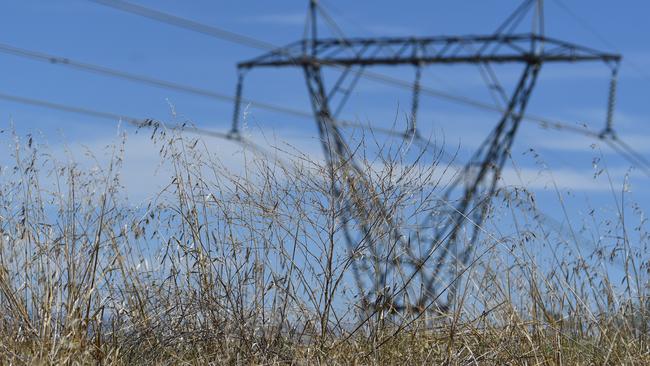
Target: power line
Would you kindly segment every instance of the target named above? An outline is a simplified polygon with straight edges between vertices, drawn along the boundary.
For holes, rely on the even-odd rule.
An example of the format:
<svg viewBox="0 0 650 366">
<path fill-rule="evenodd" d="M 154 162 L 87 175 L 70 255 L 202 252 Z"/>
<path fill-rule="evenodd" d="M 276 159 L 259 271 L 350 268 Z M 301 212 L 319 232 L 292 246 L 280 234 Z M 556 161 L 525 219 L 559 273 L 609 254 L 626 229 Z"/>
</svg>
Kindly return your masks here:
<svg viewBox="0 0 650 366">
<path fill-rule="evenodd" d="M 123 121 L 137 128 L 157 128 L 161 127 L 167 130 L 193 134 L 201 136 L 216 138 L 230 141 L 238 144 L 263 156 L 274 160 L 281 165 L 286 168 L 287 164 L 279 157 L 271 153 L 259 145 L 239 135 L 228 134 L 200 128 L 190 125 L 183 124 L 170 126 L 160 121 L 149 119 L 142 119 L 120 114 L 58 103 L 45 100 L 26 97 L 3 93 L 0 92 L 0 99 L 12 102 L 66 112 L 102 119 L 116 121 Z"/>
<path fill-rule="evenodd" d="M 47 63 L 70 67 L 75 69 L 127 80 L 163 88 L 230 102 L 236 101 L 235 97 L 229 95 L 178 83 L 127 72 L 95 64 L 90 64 L 72 60 L 66 57 L 58 56 L 38 51 L 28 50 L 5 44 L 0 43 L 0 52 Z M 77 112 L 101 118 L 121 119 L 127 121 L 129 117 L 113 114 L 93 111 L 72 107 L 68 107 L 47 102 L 34 103 L 34 100 L 7 95 L 6 98 L 21 102 L 27 100 L 31 104 L 39 105 L 47 107 L 51 106 L 71 112 Z M 313 119 L 313 113 L 244 98 L 240 101 L 259 108 L 304 118 Z M 348 121 L 337 120 L 337 123 L 344 127 L 367 129 L 371 127 Z M 373 127 L 374 131 L 384 134 L 403 137 L 404 133 L 397 131 Z"/>
<path fill-rule="evenodd" d="M 155 126 L 158 122 L 148 119 L 137 118 L 121 114 L 74 106 L 57 103 L 45 100 L 13 95 L 12 94 L 0 93 L 0 99 L 12 102 L 55 110 L 109 120 L 116 121 L 124 121 L 137 128 L 150 128 Z M 623 141 L 617 138 L 605 138 L 604 140 L 607 145 L 631 163 L 641 169 L 644 174 L 650 176 L 650 162 L 631 147 Z M 265 150 L 249 141 L 244 141 L 241 137 L 237 137 L 227 134 L 198 128 L 191 126 L 170 127 L 171 130 L 178 130 L 204 136 L 224 139 L 238 142 L 247 145 L 259 151 Z M 401 137 L 405 137 L 406 134 L 391 130 L 367 126 L 357 123 L 342 121 L 341 125 L 344 127 L 349 127 L 366 129 L 388 135 Z M 428 144 L 429 142 L 417 135 L 413 137 L 421 144 Z"/>
<path fill-rule="evenodd" d="M 69 67 L 75 69 L 127 80 L 163 88 L 230 102 L 234 102 L 236 98 L 232 96 L 196 87 L 127 72 L 99 65 L 80 62 L 72 60 L 66 57 L 58 56 L 42 52 L 24 49 L 0 43 L 0 52 L 47 63 Z M 0 98 L 21 103 L 56 109 L 74 113 L 83 114 L 104 119 L 123 120 L 130 123 L 141 121 L 131 117 L 81 108 L 62 105 L 50 102 L 4 94 Z M 243 102 L 259 108 L 304 118 L 313 119 L 313 113 L 243 98 Z M 367 129 L 372 127 L 357 123 L 348 121 L 336 120 L 342 127 Z M 404 137 L 404 133 L 392 130 L 373 127 L 373 131 L 387 135 Z M 141 127 L 137 122 L 133 125 Z"/>
<path fill-rule="evenodd" d="M 646 175 L 650 177 L 650 162 L 643 156 L 634 149 L 628 144 L 614 136 L 603 139 L 609 147 L 631 163 L 632 165 L 637 167 Z"/>
<path fill-rule="evenodd" d="M 607 145 L 633 164 L 639 167 L 646 175 L 650 176 L 650 161 L 624 141 L 619 138 L 615 135 L 605 136 Z M 580 26 L 595 37 L 604 45 L 619 53 L 620 52 L 617 46 L 611 42 L 593 26 L 570 8 L 561 0 L 554 0 L 554 3 L 568 14 Z M 638 74 L 646 79 L 650 80 L 650 75 L 642 68 L 638 64 L 626 58 L 624 62 L 631 66 Z"/>
<path fill-rule="evenodd" d="M 51 64 L 60 65 L 76 69 L 112 77 L 114 77 L 158 87 L 182 92 L 192 94 L 223 101 L 233 102 L 236 100 L 233 96 L 222 93 L 169 81 L 136 74 L 110 68 L 104 66 L 76 61 L 68 58 L 36 51 L 28 50 L 0 43 L 0 52 Z M 311 113 L 294 109 L 261 102 L 243 98 L 242 102 L 249 103 L 253 106 L 263 109 L 271 111 L 303 117 L 312 117 Z"/>
<path fill-rule="evenodd" d="M 559 0 L 553 0 L 556 5 L 562 9 L 582 27 L 596 37 L 602 44 L 611 49 L 618 52 L 617 47 L 598 32 L 596 28 L 595 28 L 572 10 L 565 4 Z"/>
<path fill-rule="evenodd" d="M 276 48 L 276 46 L 267 42 L 223 29 L 201 23 L 149 8 L 120 0 L 88 0 L 88 1 L 140 16 L 171 25 L 225 40 L 231 41 L 242 45 L 265 50 L 270 50 Z"/>
<path fill-rule="evenodd" d="M 503 113 L 503 108 L 470 98 L 447 93 L 434 89 L 422 85 L 419 92 L 442 99 L 471 106 L 480 109 Z M 560 130 L 564 130 L 592 137 L 599 137 L 599 133 L 592 131 L 585 127 L 574 126 L 565 122 L 561 122 L 529 114 L 527 114 L 522 118 L 536 123 L 543 128 L 550 128 Z M 366 70 L 363 74 L 379 82 L 399 86 L 405 89 L 412 88 L 412 84 L 406 81 Z"/>
<path fill-rule="evenodd" d="M 544 118 L 527 114 L 528 119 L 546 126 L 553 125 L 562 129 L 570 129 L 576 132 L 595 138 L 603 139 L 607 145 L 634 165 L 636 165 L 650 177 L 650 161 L 625 142 L 619 139 L 617 135 L 611 134 L 596 133 L 585 128 L 576 127 L 548 120 Z M 478 102 L 468 98 L 464 98 L 445 93 L 440 92 L 436 90 L 426 90 L 424 91 L 441 98 L 472 105 L 479 108 L 486 109 L 491 109 L 497 111 L 503 111 L 498 105 L 491 105 L 486 103 Z M 616 46 L 609 42 L 592 27 L 586 22 L 581 19 L 559 0 L 553 0 L 560 6 L 585 28 L 595 35 L 601 42 L 612 49 L 616 50 Z M 331 25 L 341 42 L 345 43 L 345 36 L 338 25 L 322 6 L 322 4 L 318 4 L 321 13 L 327 22 Z M 379 81 L 384 81 L 396 84 L 401 84 L 406 88 L 411 89 L 414 84 L 391 78 L 385 75 L 366 71 L 367 75 Z M 521 7 L 530 6 L 534 3 L 531 1 L 522 3 Z M 419 141 L 420 136 L 416 134 L 415 138 Z"/>
<path fill-rule="evenodd" d="M 584 128 L 569 126 L 545 119 L 541 117 L 527 115 L 528 119 L 546 126 L 551 125 L 565 129 L 571 129 L 582 134 L 595 138 L 603 139 L 607 145 L 626 159 L 639 167 L 650 177 L 650 161 L 636 151 L 629 145 L 620 139 L 614 134 L 595 133 Z M 438 97 L 452 100 L 453 101 L 461 101 L 466 104 L 470 104 L 483 109 L 492 109 L 499 112 L 503 109 L 496 105 L 491 105 L 486 103 L 478 102 L 468 98 L 459 99 L 459 97 L 440 92 L 436 90 L 428 90 L 428 92 L 433 94 Z M 321 13 L 328 23 L 332 26 L 341 42 L 345 43 L 345 36 L 338 25 L 332 17 L 323 9 L 321 4 L 318 4 Z M 385 81 L 397 84 L 402 82 L 402 80 L 390 78 L 382 74 L 367 72 L 369 76 L 381 81 Z M 610 47 L 616 49 L 615 47 L 601 36 L 585 22 L 581 23 L 593 33 L 604 43 Z M 574 14 L 560 2 L 562 0 L 555 0 L 558 5 L 563 6 L 574 18 L 579 18 Z M 521 4 L 521 7 L 533 5 L 532 1 Z M 403 83 L 405 88 L 412 88 L 412 83 Z M 420 135 L 415 135 L 416 140 L 420 142 Z M 506 101 L 508 97 L 504 95 Z M 486 66 L 484 63 L 480 65 Z"/>
<path fill-rule="evenodd" d="M 615 135 L 612 139 L 618 143 L 622 148 L 632 155 L 639 161 L 646 165 L 646 166 L 650 167 L 650 161 L 642 155 L 639 153 L 627 143 L 616 136 Z"/>
<path fill-rule="evenodd" d="M 0 52 L 3 52 L 44 62 L 63 65 L 82 70 L 184 92 L 220 100 L 231 101 L 235 102 L 236 97 L 174 82 L 144 76 L 96 65 L 74 61 L 66 58 L 23 49 L 0 43 Z M 267 50 L 277 49 L 276 45 L 261 40 L 197 22 L 152 9 L 120 0 L 88 0 L 88 1 L 196 32 L 233 42 L 250 47 Z M 479 109 L 503 113 L 503 109 L 471 98 L 455 95 L 421 85 L 421 92 L 426 95 L 472 106 Z M 575 126 L 567 123 L 548 119 L 537 116 L 527 114 L 522 118 L 536 123 L 542 127 L 573 132 L 594 138 L 602 139 L 602 135 L 583 127 Z M 247 99 L 240 100 L 262 109 L 303 117 L 312 118 L 312 114 L 308 112 Z M 365 70 L 362 77 L 376 81 L 410 90 L 414 87 L 411 82 Z M 650 169 L 650 164 L 630 147 L 622 147 L 633 156 L 627 159 L 635 165 L 645 165 L 646 169 Z M 341 126 L 366 128 L 358 124 L 341 121 Z M 619 144 L 623 142 L 619 139 Z"/>
<path fill-rule="evenodd" d="M 76 61 L 69 58 L 32 50 L 25 49 L 6 44 L 0 43 L 0 52 L 51 64 L 64 66 L 79 70 L 122 79 L 186 93 L 192 94 L 223 101 L 235 102 L 236 98 L 232 96 L 197 87 L 127 72 L 99 65 Z M 451 95 L 431 88 L 422 87 L 420 92 L 433 96 L 465 104 L 469 104 L 481 109 L 500 111 L 498 107 L 464 97 Z M 527 115 L 528 119 L 537 123 L 544 128 L 551 128 L 561 130 L 566 130 L 598 138 L 598 133 L 564 123 L 550 120 L 535 116 Z M 311 119 L 314 115 L 309 112 L 257 101 L 245 98 L 241 102 L 252 104 L 252 106 L 271 111 Z M 412 86 L 409 82 L 365 70 L 365 75 L 377 81 L 400 86 L 409 90 Z M 338 121 L 342 126 L 368 128 L 359 124 L 343 121 Z"/>
<path fill-rule="evenodd" d="M 278 50 L 278 46 L 258 39 L 213 26 L 207 25 L 201 23 L 121 0 L 87 0 L 94 3 L 106 6 L 129 13 L 165 23 L 174 26 L 220 39 L 263 50 Z M 454 102 L 472 106 L 476 108 L 501 113 L 505 112 L 502 108 L 470 98 L 456 95 L 421 85 L 421 92 L 426 95 Z M 569 131 L 593 137 L 599 137 L 599 133 L 565 123 L 527 114 L 522 119 L 535 122 L 544 128 L 550 128 Z M 411 82 L 374 72 L 365 69 L 361 77 L 405 89 L 412 90 L 414 86 Z"/>
<path fill-rule="evenodd" d="M 465 97 L 422 86 L 418 84 L 418 90 L 432 96 L 453 102 L 460 103 L 472 106 L 476 108 L 494 111 L 500 113 L 504 113 L 505 109 L 497 104 L 493 105 Z M 589 136 L 590 137 L 600 138 L 601 134 L 589 130 L 585 127 L 572 126 L 563 122 L 553 121 L 542 117 L 526 114 L 523 118 L 539 124 L 545 128 L 552 127 L 556 129 L 567 130 Z M 414 84 L 409 82 L 382 74 L 369 71 L 364 71 L 366 77 L 383 83 L 390 84 L 401 87 L 408 90 L 413 90 Z M 324 18 L 332 25 L 338 35 L 340 40 L 345 36 L 336 23 L 322 6 L 323 5 L 317 4 Z M 532 5 L 533 1 L 522 3 L 521 8 Z M 484 68 L 487 65 L 483 64 Z"/>
<path fill-rule="evenodd" d="M 142 128 L 154 127 L 162 123 L 151 119 L 143 119 L 116 113 L 102 111 L 86 108 L 57 103 L 45 100 L 26 97 L 3 93 L 0 93 L 0 99 L 12 102 L 66 112 L 71 113 L 88 116 L 100 119 L 119 121 L 123 121 L 135 127 Z M 227 134 L 198 128 L 191 126 L 166 126 L 161 124 L 171 130 L 175 130 L 192 133 L 205 136 L 237 141 L 237 139 Z"/>
<path fill-rule="evenodd" d="M 585 30 L 590 33 L 604 45 L 610 48 L 615 51 L 620 53 L 618 47 L 607 39 L 606 37 L 599 32 L 596 28 L 570 8 L 561 0 L 554 0 L 554 3 L 560 8 L 575 21 L 581 27 Z M 631 66 L 639 75 L 648 80 L 650 80 L 650 75 L 641 67 L 636 63 L 626 58 L 623 62 Z"/>
</svg>

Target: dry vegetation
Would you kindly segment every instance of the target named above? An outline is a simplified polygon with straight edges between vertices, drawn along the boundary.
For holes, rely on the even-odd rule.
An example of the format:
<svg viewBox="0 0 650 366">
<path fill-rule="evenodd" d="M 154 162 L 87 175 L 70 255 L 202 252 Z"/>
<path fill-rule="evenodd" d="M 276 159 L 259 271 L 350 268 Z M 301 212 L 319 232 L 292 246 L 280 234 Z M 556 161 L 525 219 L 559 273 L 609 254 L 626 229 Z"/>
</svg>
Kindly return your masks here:
<svg viewBox="0 0 650 366">
<path fill-rule="evenodd" d="M 564 230 L 550 229 L 536 208 L 533 194 L 519 188 L 501 188 L 477 253 L 481 254 L 461 280 L 459 305 L 447 314 L 394 316 L 381 311 L 366 319 L 358 308 L 349 271 L 353 256 L 340 248 L 340 212 L 329 193 L 328 172 L 323 164 L 286 147 L 295 158 L 285 165 L 249 152 L 244 173 L 231 172 L 207 152 L 202 142 L 159 131 L 151 137 L 173 173 L 166 187 L 143 206 L 133 207 L 121 192 L 120 171 L 123 143 L 113 146 L 110 161 L 88 170 L 70 160 L 60 162 L 30 138 L 14 137 L 13 163 L 0 171 L 0 364 L 382 364 L 472 364 L 555 365 L 646 364 L 650 363 L 645 219 L 639 210 L 632 219 L 624 219 L 630 205 L 626 202 L 611 221 L 598 221 L 596 214 L 573 222 L 562 219 Z M 358 152 L 358 162 L 369 172 L 368 179 L 382 194 L 396 222 L 407 227 L 415 207 L 425 213 L 439 204 L 434 195 L 423 195 L 424 190 L 436 191 L 442 183 L 437 172 L 446 168 L 440 164 L 423 164 L 417 157 L 407 164 L 401 147 L 383 150 L 382 158 L 371 162 Z M 615 192 L 621 202 L 626 192 Z"/>
</svg>

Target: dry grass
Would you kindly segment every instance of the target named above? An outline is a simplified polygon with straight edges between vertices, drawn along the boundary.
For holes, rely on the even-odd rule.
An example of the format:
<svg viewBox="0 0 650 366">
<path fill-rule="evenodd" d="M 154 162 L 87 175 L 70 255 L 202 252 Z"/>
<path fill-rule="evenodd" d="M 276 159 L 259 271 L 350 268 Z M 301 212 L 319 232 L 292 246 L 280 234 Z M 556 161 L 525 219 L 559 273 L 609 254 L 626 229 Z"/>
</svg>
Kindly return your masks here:
<svg viewBox="0 0 650 366">
<path fill-rule="evenodd" d="M 450 364 L 581 365 L 650 364 L 646 235 L 643 216 L 638 211 L 634 226 L 624 219 L 629 206 L 621 205 L 615 220 L 594 222 L 585 230 L 554 231 L 548 228 L 535 206 L 533 194 L 521 189 L 501 189 L 477 253 L 481 253 L 458 285 L 458 306 L 444 314 L 411 314 L 400 317 L 382 310 L 365 319 L 359 308 L 351 272 L 353 262 L 374 246 L 365 241 L 353 255 L 341 247 L 342 217 L 328 182 L 329 172 L 323 164 L 288 148 L 295 158 L 287 165 L 252 154 L 247 157 L 245 173 L 231 172 L 207 152 L 201 142 L 158 131 L 151 138 L 161 149 L 161 158 L 173 172 L 168 185 L 144 206 L 134 207 L 126 202 L 119 182 L 123 143 L 116 143 L 109 162 L 86 170 L 71 160 L 61 163 L 35 142 L 14 136 L 13 165 L 0 171 L 0 364 Z M 444 182 L 438 173 L 446 167 L 435 160 L 424 163 L 425 150 L 406 156 L 403 147 L 379 146 L 382 158 L 370 162 L 358 148 L 357 157 L 371 185 L 396 223 L 407 230 L 416 219 L 441 205 L 435 193 Z M 622 285 L 606 270 L 615 264 L 621 269 Z M 368 212 L 368 222 L 385 220 Z M 580 238 L 591 235 L 588 248 Z M 382 236 L 382 225 L 378 224 L 375 237 Z"/>
</svg>

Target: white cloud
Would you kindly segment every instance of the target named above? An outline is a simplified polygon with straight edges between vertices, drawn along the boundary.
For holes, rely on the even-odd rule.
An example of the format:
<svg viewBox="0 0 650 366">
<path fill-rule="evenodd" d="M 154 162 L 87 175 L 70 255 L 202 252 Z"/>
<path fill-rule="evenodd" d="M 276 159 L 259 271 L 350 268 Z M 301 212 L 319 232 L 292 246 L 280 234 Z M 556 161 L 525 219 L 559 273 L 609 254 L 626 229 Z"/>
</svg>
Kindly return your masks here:
<svg viewBox="0 0 650 366">
<path fill-rule="evenodd" d="M 252 148 L 246 148 L 237 142 L 207 137 L 200 137 L 199 142 L 202 153 L 219 162 L 223 167 L 236 174 L 243 174 L 247 161 L 260 158 L 281 162 L 286 162 L 302 154 L 309 159 L 317 161 L 321 159 L 320 142 L 302 138 L 298 139 L 281 139 L 275 134 L 248 133 L 244 131 L 248 140 L 264 149 L 259 151 Z M 120 170 L 120 179 L 132 204 L 144 201 L 157 193 L 171 181 L 172 168 L 159 153 L 164 142 L 155 142 L 151 140 L 151 131 L 147 130 L 135 131 L 130 129 L 126 136 L 123 155 L 123 164 Z M 119 139 L 113 136 L 89 141 L 78 141 L 50 146 L 49 151 L 54 158 L 63 161 L 73 160 L 83 168 L 92 169 L 98 164 L 103 166 L 109 161 L 113 145 L 121 143 Z M 185 137 L 194 137 L 189 134 Z"/>
<path fill-rule="evenodd" d="M 276 130 L 271 132 L 244 131 L 247 138 L 264 149 L 261 155 L 245 149 L 240 145 L 231 141 L 202 137 L 200 142 L 209 156 L 219 161 L 227 169 L 236 174 L 243 174 L 247 160 L 250 164 L 251 158 L 277 159 L 285 162 L 301 158 L 323 163 L 322 148 L 318 138 L 291 137 L 290 131 Z M 124 162 L 119 174 L 131 204 L 138 204 L 146 201 L 171 182 L 172 172 L 169 162 L 162 160 L 160 154 L 161 145 L 151 141 L 150 131 L 143 130 L 136 133 L 129 129 L 124 148 Z M 610 190 L 609 183 L 602 177 L 595 179 L 592 170 L 555 169 L 552 173 L 534 168 L 524 167 L 517 170 L 508 166 L 503 172 L 500 184 L 522 186 L 532 190 L 545 190 L 554 188 L 554 182 L 559 189 L 586 192 L 601 192 Z M 72 159 L 85 168 L 90 169 L 99 164 L 104 166 L 109 159 L 111 151 L 110 146 L 120 141 L 113 135 L 108 137 L 87 141 L 78 141 L 50 146 L 50 152 L 55 159 L 65 161 Z M 456 161 L 451 165 L 446 177 L 440 177 L 445 166 L 440 166 L 432 177 L 436 180 L 440 178 L 444 186 L 462 166 L 463 161 Z M 570 150 L 579 144 L 574 140 L 548 139 L 545 146 Z M 625 172 L 616 171 L 614 177 L 622 179 Z M 6 165 L 12 164 L 5 158 L 3 162 Z M 88 153 L 92 154 L 97 160 L 90 159 Z M 420 172 L 418 167 L 412 174 L 416 174 Z M 617 181 L 615 187 L 622 183 Z"/>
<path fill-rule="evenodd" d="M 502 185 L 509 186 L 521 186 L 531 190 L 554 190 L 556 185 L 559 190 L 568 190 L 580 192 L 600 192 L 609 191 L 611 188 L 608 182 L 601 178 L 594 178 L 593 172 L 586 170 L 555 169 L 551 171 L 545 171 L 533 168 L 524 168 L 516 169 L 509 167 L 503 170 L 501 178 Z M 615 175 L 618 177 L 623 175 Z M 622 184 L 622 178 L 620 184 Z"/>
<path fill-rule="evenodd" d="M 612 149 L 605 141 L 591 137 L 581 135 L 557 132 L 550 130 L 524 134 L 514 143 L 520 146 L 562 152 L 593 153 L 595 157 L 601 153 L 605 154 L 618 154 L 618 152 Z M 619 139 L 627 144 L 633 149 L 639 153 L 645 155 L 650 154 L 649 135 L 641 133 L 635 135 L 626 133 L 618 135 Z"/>
</svg>

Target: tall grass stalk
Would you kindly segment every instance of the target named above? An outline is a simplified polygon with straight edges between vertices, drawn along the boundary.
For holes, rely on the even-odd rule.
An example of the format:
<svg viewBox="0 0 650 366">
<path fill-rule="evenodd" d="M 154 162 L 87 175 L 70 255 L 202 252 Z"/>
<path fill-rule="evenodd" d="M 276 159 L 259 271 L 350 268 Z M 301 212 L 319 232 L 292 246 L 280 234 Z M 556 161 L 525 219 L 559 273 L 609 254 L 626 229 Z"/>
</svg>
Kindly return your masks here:
<svg viewBox="0 0 650 366">
<path fill-rule="evenodd" d="M 98 157 L 90 167 L 71 158 L 58 159 L 31 137 L 12 136 L 11 162 L 0 170 L 0 364 L 363 364 L 650 364 L 647 235 L 642 211 L 628 202 L 626 191 L 612 186 L 617 206 L 616 216 L 607 220 L 595 214 L 580 218 L 561 217 L 561 229 L 551 226 L 537 206 L 534 193 L 522 187 L 500 187 L 469 266 L 455 284 L 457 304 L 447 312 L 394 313 L 386 306 L 368 318 L 360 305 L 353 269 L 362 256 L 386 256 L 369 237 L 359 239 L 353 251 L 343 246 L 346 216 L 333 192 L 326 164 L 287 145 L 281 148 L 290 159 L 282 162 L 254 152 L 244 152 L 245 167 L 238 171 L 227 168 L 200 140 L 188 139 L 160 128 L 151 137 L 170 176 L 163 188 L 142 205 L 133 206 L 123 192 L 121 173 L 126 135 L 109 148 L 107 163 Z M 438 160 L 434 146 L 407 152 L 405 145 L 376 144 L 376 158 L 365 155 L 367 140 L 362 138 L 354 154 L 367 179 L 362 185 L 341 191 L 340 196 L 354 201 L 356 189 L 369 189 L 385 206 L 385 213 L 366 212 L 374 238 L 390 238 L 393 233 L 385 229 L 386 215 L 404 232 L 410 232 L 422 215 L 443 214 L 453 202 L 441 203 L 439 196 L 452 169 Z M 393 285 L 400 285 L 400 268 L 393 269 Z M 619 283 L 612 268 L 622 268 L 623 283 Z"/>
</svg>

